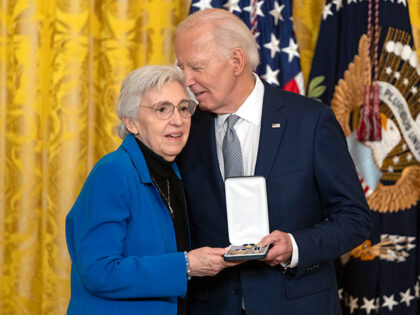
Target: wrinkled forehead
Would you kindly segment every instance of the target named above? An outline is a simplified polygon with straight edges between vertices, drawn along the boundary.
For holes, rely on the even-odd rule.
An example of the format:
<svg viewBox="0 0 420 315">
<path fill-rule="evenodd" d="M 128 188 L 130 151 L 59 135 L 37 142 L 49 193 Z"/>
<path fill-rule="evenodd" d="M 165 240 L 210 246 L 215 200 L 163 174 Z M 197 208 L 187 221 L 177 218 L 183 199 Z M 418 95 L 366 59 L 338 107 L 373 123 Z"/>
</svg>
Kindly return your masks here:
<svg viewBox="0 0 420 315">
<path fill-rule="evenodd" d="M 176 43 L 183 43 L 187 42 L 194 45 L 203 45 L 209 42 L 209 41 L 213 42 L 215 39 L 215 33 L 214 26 L 210 23 L 205 23 L 201 24 L 197 24 L 185 29 L 181 33 L 177 34 L 176 39 Z"/>
<path fill-rule="evenodd" d="M 150 89 L 145 93 L 143 98 L 143 102 L 152 104 L 165 101 L 168 101 L 172 103 L 177 104 L 184 99 L 189 99 L 187 92 L 187 88 L 179 82 L 175 80 L 176 81 L 168 81 L 159 86 L 156 85 Z"/>
<path fill-rule="evenodd" d="M 221 50 L 218 43 L 215 38 L 213 33 L 201 30 L 193 30 L 189 33 L 185 33 L 179 40 L 175 47 L 176 56 L 178 65 L 188 64 L 201 63 L 205 62 L 208 60 L 212 59 L 212 57 L 219 56 Z"/>
</svg>

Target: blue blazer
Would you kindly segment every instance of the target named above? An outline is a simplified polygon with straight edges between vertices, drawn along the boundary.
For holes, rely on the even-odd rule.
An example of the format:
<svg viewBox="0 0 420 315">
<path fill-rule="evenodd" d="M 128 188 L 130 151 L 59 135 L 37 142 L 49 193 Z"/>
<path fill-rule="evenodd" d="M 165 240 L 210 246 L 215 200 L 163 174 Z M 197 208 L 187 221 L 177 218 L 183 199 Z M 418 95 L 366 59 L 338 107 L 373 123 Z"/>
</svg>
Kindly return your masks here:
<svg viewBox="0 0 420 315">
<path fill-rule="evenodd" d="M 134 137 L 129 134 L 117 150 L 105 156 L 94 166 L 66 220 L 66 234 L 68 249 L 72 260 L 71 277 L 71 298 L 67 314 L 177 314 L 177 298 L 185 296 L 187 287 L 186 264 L 183 252 L 178 252 L 172 220 L 167 209 L 161 200 L 158 191 L 152 183 L 143 155 Z M 174 162 L 173 167 L 179 177 L 178 168 Z"/>
<path fill-rule="evenodd" d="M 280 266 L 270 267 L 265 262 L 253 261 L 223 271 L 215 277 L 196 278 L 189 284 L 189 314 L 202 314 L 232 315 L 239 314 L 243 297 L 247 315 L 259 314 L 316 315 L 340 314 L 333 259 L 361 244 L 370 234 L 371 222 L 370 213 L 352 161 L 349 155 L 344 135 L 330 108 L 318 102 L 293 93 L 289 93 L 265 84 L 260 137 L 255 173 L 266 178 L 268 199 L 270 230 L 279 230 L 292 233 L 298 246 L 299 262 L 297 267 L 285 273 Z M 214 115 L 200 111 L 194 116 L 189 140 L 179 159 L 179 163 L 188 201 L 192 248 L 205 246 L 224 247 L 229 245 L 225 200 L 224 182 L 219 169 L 215 144 Z"/>
</svg>

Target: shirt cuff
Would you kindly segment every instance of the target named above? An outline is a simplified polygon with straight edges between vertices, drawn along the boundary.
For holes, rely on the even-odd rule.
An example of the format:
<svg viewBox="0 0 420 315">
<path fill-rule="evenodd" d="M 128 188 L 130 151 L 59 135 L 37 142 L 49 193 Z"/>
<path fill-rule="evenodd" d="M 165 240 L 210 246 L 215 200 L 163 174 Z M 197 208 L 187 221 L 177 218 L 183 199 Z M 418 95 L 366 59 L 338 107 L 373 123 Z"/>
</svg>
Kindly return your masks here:
<svg viewBox="0 0 420 315">
<path fill-rule="evenodd" d="M 292 234 L 288 233 L 288 234 L 290 237 L 292 244 L 293 249 L 292 252 L 292 256 L 290 262 L 285 263 L 281 263 L 282 267 L 293 268 L 297 266 L 298 264 L 298 260 L 299 256 L 297 243 L 296 242 Z"/>
</svg>

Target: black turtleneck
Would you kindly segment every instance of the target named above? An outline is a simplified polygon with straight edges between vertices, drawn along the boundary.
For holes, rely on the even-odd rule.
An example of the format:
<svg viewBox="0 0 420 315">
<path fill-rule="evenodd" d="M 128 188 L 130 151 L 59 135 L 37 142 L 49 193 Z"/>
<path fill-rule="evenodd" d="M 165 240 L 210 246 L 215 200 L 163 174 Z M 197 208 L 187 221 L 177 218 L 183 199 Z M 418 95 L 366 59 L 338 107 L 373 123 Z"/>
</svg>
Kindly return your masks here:
<svg viewBox="0 0 420 315">
<path fill-rule="evenodd" d="M 155 185 L 159 186 L 158 189 L 161 199 L 170 213 L 169 208 L 173 208 L 172 220 L 174 227 L 178 252 L 179 251 L 189 251 L 189 246 L 188 229 L 187 222 L 186 205 L 183 184 L 176 174 L 172 166 L 172 162 L 167 161 L 155 153 L 140 141 L 136 137 L 136 140 L 142 152 L 149 170 L 150 175 Z M 186 314 L 186 303 L 185 299 L 178 299 L 178 314 Z M 168 200 L 168 179 L 169 181 L 170 206 L 169 207 Z"/>
</svg>

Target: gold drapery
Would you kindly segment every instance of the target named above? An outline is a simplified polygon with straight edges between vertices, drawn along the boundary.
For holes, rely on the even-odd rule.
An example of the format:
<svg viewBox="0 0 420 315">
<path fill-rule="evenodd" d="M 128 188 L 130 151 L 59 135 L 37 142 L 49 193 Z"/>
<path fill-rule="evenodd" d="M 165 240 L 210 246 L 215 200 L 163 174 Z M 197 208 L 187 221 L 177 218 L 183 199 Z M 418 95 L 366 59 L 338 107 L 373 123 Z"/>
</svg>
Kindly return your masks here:
<svg viewBox="0 0 420 315">
<path fill-rule="evenodd" d="M 322 11 L 326 0 L 293 0 L 293 17 L 295 34 L 299 47 L 301 65 L 301 69 L 304 77 L 305 86 L 308 81 L 312 60 L 316 45 L 322 15 Z"/>
<path fill-rule="evenodd" d="M 90 1 L 84 0 L 24 0 L 6 1 L 2 0 L 0 10 L 0 296 L 0 314 L 64 314 L 68 305 L 70 283 L 69 278 L 70 264 L 65 239 L 65 217 L 72 205 L 89 171 L 98 158 L 117 147 L 120 141 L 113 129 L 116 123 L 115 107 L 122 79 L 131 70 L 145 64 L 166 64 L 174 62 L 173 39 L 175 26 L 186 14 L 186 0 L 155 0 L 151 1 L 123 0 Z"/>
<path fill-rule="evenodd" d="M 65 216 L 72 205 L 89 171 L 98 158 L 117 147 L 120 141 L 113 130 L 116 122 L 115 107 L 122 78 L 131 70 L 145 64 L 166 64 L 174 62 L 173 41 L 174 28 L 188 10 L 190 0 L 110 0 L 98 1 L 78 0 L 2 0 L 0 7 L 0 314 L 65 314 L 69 296 L 70 282 L 69 278 L 70 262 L 65 241 L 64 228 Z M 324 0 L 294 0 L 294 15 L 296 35 L 300 46 L 303 73 L 307 79 L 318 32 Z M 420 15 L 419 4 L 409 0 L 411 17 L 419 54 L 420 50 Z"/>
<path fill-rule="evenodd" d="M 418 57 L 419 63 L 420 61 L 420 1 L 416 0 L 408 0 L 409 11 L 410 15 L 410 20 L 412 28 L 413 38 L 415 45 Z"/>
</svg>

